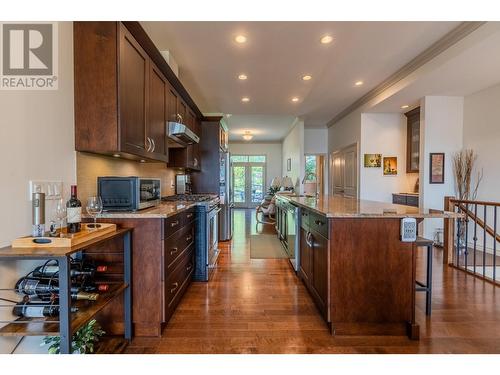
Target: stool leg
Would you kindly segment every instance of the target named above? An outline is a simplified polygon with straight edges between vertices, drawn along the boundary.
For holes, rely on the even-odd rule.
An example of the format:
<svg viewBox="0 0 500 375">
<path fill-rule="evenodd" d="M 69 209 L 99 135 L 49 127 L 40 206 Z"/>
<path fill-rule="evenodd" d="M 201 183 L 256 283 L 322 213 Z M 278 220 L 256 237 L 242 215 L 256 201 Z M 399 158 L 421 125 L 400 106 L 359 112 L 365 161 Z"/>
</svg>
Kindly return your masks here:
<svg viewBox="0 0 500 375">
<path fill-rule="evenodd" d="M 426 297 L 426 315 L 431 315 L 432 293 L 432 273 L 433 251 L 433 245 L 429 245 L 427 248 L 427 278 L 426 282 L 427 286 Z"/>
</svg>

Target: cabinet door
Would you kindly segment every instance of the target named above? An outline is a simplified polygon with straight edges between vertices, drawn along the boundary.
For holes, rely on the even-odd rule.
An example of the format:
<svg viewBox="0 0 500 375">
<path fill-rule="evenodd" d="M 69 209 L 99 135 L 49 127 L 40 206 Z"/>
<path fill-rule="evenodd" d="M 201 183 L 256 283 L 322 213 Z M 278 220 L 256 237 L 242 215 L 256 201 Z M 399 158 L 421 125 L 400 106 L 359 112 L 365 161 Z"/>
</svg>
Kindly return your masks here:
<svg viewBox="0 0 500 375">
<path fill-rule="evenodd" d="M 328 292 L 328 240 L 319 233 L 315 231 L 311 231 L 310 242 L 312 245 L 312 285 L 316 293 L 320 300 L 320 308 L 324 313 L 327 306 Z"/>
<path fill-rule="evenodd" d="M 308 232 L 301 228 L 300 243 L 300 268 L 302 276 L 307 285 L 312 282 L 312 249 L 308 243 Z"/>
<path fill-rule="evenodd" d="M 142 156 L 147 156 L 146 149 L 147 107 L 149 92 L 149 66 L 150 62 L 148 56 L 133 37 L 122 24 L 120 27 L 120 71 L 119 88 L 120 114 L 121 150 Z"/>
<path fill-rule="evenodd" d="M 187 124 L 187 116 L 188 118 L 187 106 L 182 99 L 178 98 L 177 103 L 177 112 L 182 118 L 182 122 L 183 124 Z"/>
<path fill-rule="evenodd" d="M 150 76 L 149 114 L 148 119 L 148 130 L 147 134 L 150 139 L 152 139 L 153 149 L 150 151 L 155 154 L 154 158 L 159 160 L 168 161 L 167 155 L 166 132 L 165 122 L 167 115 L 167 111 L 166 106 L 167 102 L 166 97 L 166 80 L 161 72 L 151 63 Z"/>
<path fill-rule="evenodd" d="M 177 118 L 177 113 L 178 115 L 177 108 L 178 95 L 177 92 L 169 85 L 168 85 L 167 94 L 167 120 L 170 121 L 178 121 Z"/>
<path fill-rule="evenodd" d="M 406 113 L 407 121 L 407 173 L 414 173 L 419 172 L 419 164 L 420 132 L 420 107 L 418 107 Z"/>
</svg>

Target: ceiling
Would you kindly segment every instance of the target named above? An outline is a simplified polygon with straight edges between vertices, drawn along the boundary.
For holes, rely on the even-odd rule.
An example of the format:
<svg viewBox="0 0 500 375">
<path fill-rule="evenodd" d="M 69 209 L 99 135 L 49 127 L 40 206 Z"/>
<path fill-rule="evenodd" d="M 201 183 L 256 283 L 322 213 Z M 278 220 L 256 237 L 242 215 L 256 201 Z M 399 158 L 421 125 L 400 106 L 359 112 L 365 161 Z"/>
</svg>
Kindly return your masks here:
<svg viewBox="0 0 500 375">
<path fill-rule="evenodd" d="M 233 115 L 228 120 L 231 139 L 240 139 L 242 128 L 255 130 L 254 140 L 279 140 L 287 133 L 295 117 L 303 117 L 306 127 L 322 127 L 338 113 L 376 86 L 458 25 L 460 22 L 140 22 L 159 50 L 170 50 L 179 66 L 180 79 L 203 113 L 228 113 Z M 323 46 L 319 41 L 324 34 L 331 34 L 334 39 L 332 43 Z M 245 44 L 237 44 L 233 38 L 239 34 L 244 34 L 248 39 Z M 305 74 L 312 74 L 312 80 L 305 82 L 300 78 Z M 243 72 L 249 77 L 246 81 L 241 81 L 236 77 Z M 247 104 L 240 101 L 244 95 L 251 99 Z M 358 80 L 364 81 L 362 86 L 353 85 Z M 295 96 L 300 99 L 295 104 L 290 99 Z"/>
</svg>

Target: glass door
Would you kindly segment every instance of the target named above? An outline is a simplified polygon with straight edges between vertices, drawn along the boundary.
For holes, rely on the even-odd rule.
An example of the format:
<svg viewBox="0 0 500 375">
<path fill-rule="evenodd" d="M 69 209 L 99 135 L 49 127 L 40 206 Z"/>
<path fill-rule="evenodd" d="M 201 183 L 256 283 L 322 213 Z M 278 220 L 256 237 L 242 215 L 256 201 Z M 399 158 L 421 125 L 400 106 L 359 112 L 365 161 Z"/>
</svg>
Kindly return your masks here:
<svg viewBox="0 0 500 375">
<path fill-rule="evenodd" d="M 265 193 L 265 163 L 239 162 L 233 162 L 231 167 L 232 171 L 232 186 L 233 200 L 235 207 L 242 207 L 247 208 L 256 207 L 263 200 Z"/>
</svg>

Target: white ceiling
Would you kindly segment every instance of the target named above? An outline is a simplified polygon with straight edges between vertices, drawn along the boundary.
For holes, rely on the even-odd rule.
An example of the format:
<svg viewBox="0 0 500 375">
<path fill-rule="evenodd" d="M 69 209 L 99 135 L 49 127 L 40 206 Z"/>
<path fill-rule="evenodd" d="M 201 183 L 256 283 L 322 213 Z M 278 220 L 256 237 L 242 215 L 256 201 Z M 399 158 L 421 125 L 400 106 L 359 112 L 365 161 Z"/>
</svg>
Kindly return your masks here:
<svg viewBox="0 0 500 375">
<path fill-rule="evenodd" d="M 230 132 L 229 137 L 229 141 L 243 141 L 242 136 L 246 131 L 250 131 L 253 135 L 252 142 L 257 142 L 262 141 L 266 142 L 279 141 L 283 139 L 289 132 L 295 120 L 295 116 L 275 115 L 233 115 L 225 119 Z"/>
<path fill-rule="evenodd" d="M 140 22 L 160 50 L 170 50 L 179 66 L 181 80 L 203 113 L 219 112 L 232 114 L 229 123 L 232 140 L 243 127 L 263 134 L 254 140 L 277 140 L 286 135 L 294 117 L 303 117 L 306 127 L 322 127 L 337 114 L 388 77 L 454 28 L 460 22 Z M 319 38 L 327 32 L 334 37 L 333 43 L 326 45 L 319 44 Z M 241 33 L 248 37 L 248 42 L 242 46 L 234 42 L 234 36 Z M 236 77 L 241 73 L 248 74 L 248 81 L 239 81 Z M 307 73 L 314 77 L 306 83 L 300 78 Z M 242 96 L 250 97 L 250 103 L 241 103 Z M 290 101 L 293 95 L 301 98 L 297 104 Z M 353 83 L 360 80 L 365 84 L 357 88 Z"/>
</svg>

